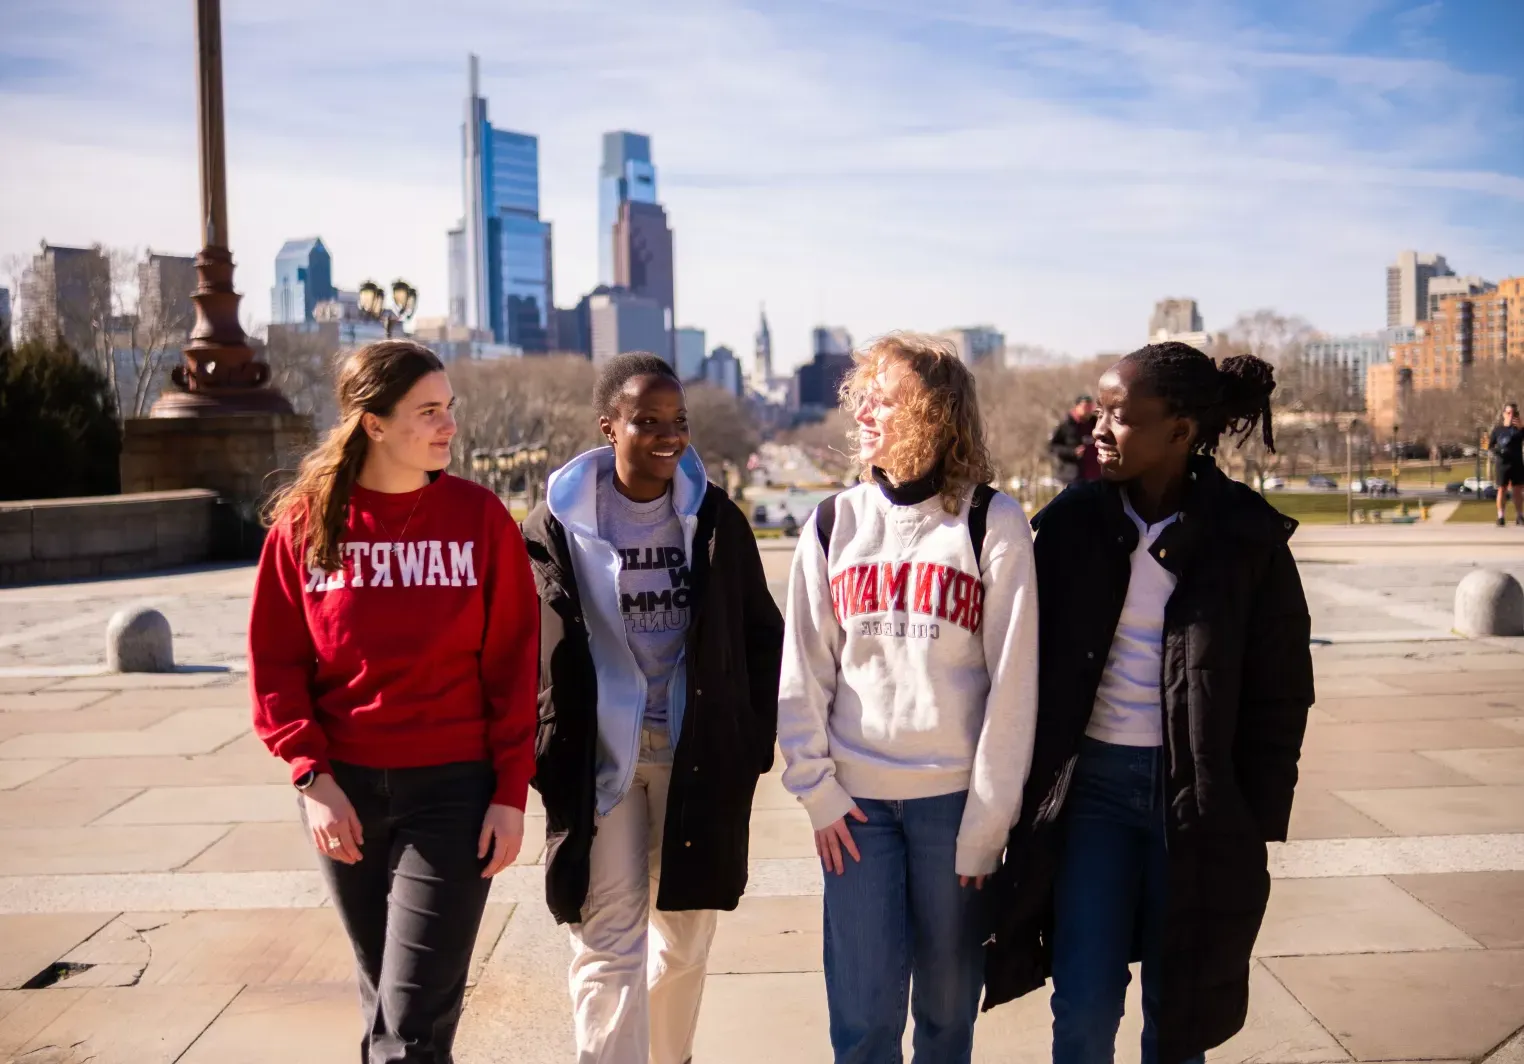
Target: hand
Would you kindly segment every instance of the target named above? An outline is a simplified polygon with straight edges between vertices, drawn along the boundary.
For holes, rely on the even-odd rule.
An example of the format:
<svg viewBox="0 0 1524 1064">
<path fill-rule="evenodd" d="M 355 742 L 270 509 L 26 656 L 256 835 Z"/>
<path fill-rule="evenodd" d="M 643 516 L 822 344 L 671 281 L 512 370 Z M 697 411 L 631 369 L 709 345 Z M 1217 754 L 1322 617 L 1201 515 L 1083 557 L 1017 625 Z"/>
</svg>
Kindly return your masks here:
<svg viewBox="0 0 1524 1064">
<path fill-rule="evenodd" d="M 959 875 L 959 887 L 967 887 L 972 883 L 976 890 L 982 890 L 988 875 L 969 876 Z"/>
<path fill-rule="evenodd" d="M 855 862 L 860 862 L 860 855 L 846 822 L 848 816 L 862 823 L 867 823 L 868 817 L 855 804 L 848 814 L 814 833 L 816 849 L 827 871 L 833 870 L 838 875 L 844 874 L 845 865 L 842 853 L 843 847 Z"/>
<path fill-rule="evenodd" d="M 517 858 L 522 845 L 525 827 L 523 810 L 506 805 L 493 804 L 488 807 L 480 832 L 478 855 L 479 859 L 487 859 L 490 851 L 491 859 L 481 874 L 482 878 L 491 878 L 504 870 Z"/>
<path fill-rule="evenodd" d="M 1087 451 L 1087 447 L 1083 445 L 1075 448 L 1075 452 L 1076 457 L 1083 458 Z"/>
<path fill-rule="evenodd" d="M 331 774 L 320 774 L 303 794 L 307 822 L 315 845 L 319 853 L 325 857 L 347 864 L 356 864 L 361 858 L 361 846 L 363 842 L 363 829 L 351 803 L 335 779 Z"/>
</svg>

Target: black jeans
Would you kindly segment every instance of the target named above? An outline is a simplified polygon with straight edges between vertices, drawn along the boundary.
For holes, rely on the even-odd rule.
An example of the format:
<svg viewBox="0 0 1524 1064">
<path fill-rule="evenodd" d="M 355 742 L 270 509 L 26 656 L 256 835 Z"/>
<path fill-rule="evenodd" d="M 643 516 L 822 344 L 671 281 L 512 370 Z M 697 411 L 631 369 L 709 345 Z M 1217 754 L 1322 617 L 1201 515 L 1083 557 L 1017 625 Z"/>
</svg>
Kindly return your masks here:
<svg viewBox="0 0 1524 1064">
<path fill-rule="evenodd" d="M 353 805 L 363 828 L 362 860 L 353 866 L 322 857 L 322 870 L 356 955 L 366 1032 L 361 1044 L 361 1064 L 449 1064 L 464 997 L 469 963 L 491 883 L 479 875 L 485 863 L 477 857 L 479 835 L 495 784 L 495 773 L 488 762 L 465 762 L 420 768 L 378 769 L 334 763 L 334 777 Z"/>
</svg>

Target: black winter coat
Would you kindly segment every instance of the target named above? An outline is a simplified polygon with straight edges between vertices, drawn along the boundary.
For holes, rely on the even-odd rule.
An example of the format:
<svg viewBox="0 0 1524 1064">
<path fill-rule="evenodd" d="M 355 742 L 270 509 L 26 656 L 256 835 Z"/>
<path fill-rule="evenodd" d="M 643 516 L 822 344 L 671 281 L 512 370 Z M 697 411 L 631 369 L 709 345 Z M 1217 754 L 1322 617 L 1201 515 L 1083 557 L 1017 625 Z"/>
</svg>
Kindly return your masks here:
<svg viewBox="0 0 1524 1064">
<path fill-rule="evenodd" d="M 757 778 L 772 767 L 784 623 L 768 589 L 754 535 L 742 512 L 712 483 L 698 510 L 691 575 L 695 606 L 687 634 L 687 708 L 675 751 L 666 815 L 657 908 L 664 910 L 735 909 L 747 881 L 749 816 Z M 549 908 L 559 923 L 580 922 L 587 892 L 594 821 L 597 732 L 597 694 L 595 672 L 565 531 L 543 503 L 527 518 L 523 530 L 541 606 L 541 650 L 535 784 L 547 813 L 546 891 Z"/>
<path fill-rule="evenodd" d="M 1285 840 L 1308 710 L 1314 700 L 1308 607 L 1288 541 L 1296 526 L 1254 492 L 1226 478 L 1208 459 L 1197 459 L 1179 519 L 1160 535 L 1151 554 L 1179 579 L 1166 608 L 1163 650 L 1164 778 L 1170 890 L 1162 967 L 1160 1060 L 1175 1062 L 1219 1044 L 1240 1030 L 1246 1015 L 1250 958 L 1269 895 L 1266 842 Z M 1052 890 L 1063 836 L 1061 816 L 1070 780 L 1125 598 L 1138 534 L 1113 483 L 1072 485 L 1033 520 L 1040 609 L 1039 720 L 1021 815 L 1009 838 L 1006 863 L 995 878 L 996 930 L 987 951 L 986 1010 L 1040 987 L 1051 972 Z"/>
</svg>

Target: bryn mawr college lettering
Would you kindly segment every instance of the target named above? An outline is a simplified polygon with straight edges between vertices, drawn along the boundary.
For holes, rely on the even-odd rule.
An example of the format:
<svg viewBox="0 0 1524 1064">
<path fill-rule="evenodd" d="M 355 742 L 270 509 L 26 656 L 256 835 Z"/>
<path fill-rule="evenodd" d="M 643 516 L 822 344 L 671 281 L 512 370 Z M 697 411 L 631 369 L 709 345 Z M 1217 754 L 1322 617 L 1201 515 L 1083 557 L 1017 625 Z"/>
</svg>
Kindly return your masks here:
<svg viewBox="0 0 1524 1064">
<path fill-rule="evenodd" d="M 981 580 L 950 566 L 930 562 L 902 563 L 881 562 L 850 566 L 833 576 L 830 583 L 833 610 L 838 621 L 844 623 L 854 616 L 873 613 L 904 612 L 939 618 L 976 634 L 982 625 L 984 590 Z"/>
<path fill-rule="evenodd" d="M 345 588 L 434 586 L 471 587 L 478 583 L 474 568 L 474 541 L 442 541 L 430 540 L 404 543 L 382 542 L 345 542 L 341 548 L 347 556 L 347 566 L 330 574 L 319 567 L 309 567 L 309 580 L 304 590 L 309 593 L 324 592 Z"/>
</svg>

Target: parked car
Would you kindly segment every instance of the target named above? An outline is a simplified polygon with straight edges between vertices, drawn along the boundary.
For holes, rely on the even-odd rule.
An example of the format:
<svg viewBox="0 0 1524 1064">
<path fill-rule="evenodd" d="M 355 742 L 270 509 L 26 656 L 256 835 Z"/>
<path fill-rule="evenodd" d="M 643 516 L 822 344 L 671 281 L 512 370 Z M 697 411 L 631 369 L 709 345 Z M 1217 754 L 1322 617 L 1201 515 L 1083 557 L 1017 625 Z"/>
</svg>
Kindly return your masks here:
<svg viewBox="0 0 1524 1064">
<path fill-rule="evenodd" d="M 1446 484 L 1445 489 L 1446 494 L 1453 495 L 1458 495 L 1468 491 L 1463 482 L 1451 482 Z"/>
<path fill-rule="evenodd" d="M 1277 475 L 1271 475 L 1263 478 L 1261 482 L 1261 491 L 1277 491 L 1284 490 L 1287 485 L 1285 478 Z"/>
<path fill-rule="evenodd" d="M 1369 477 L 1364 480 L 1363 484 L 1357 483 L 1356 491 L 1368 494 L 1382 496 L 1395 495 L 1399 493 L 1397 486 L 1390 481 L 1379 477 Z"/>
<path fill-rule="evenodd" d="M 1321 490 L 1332 490 L 1337 489 L 1338 485 L 1335 479 L 1323 474 L 1314 474 L 1308 477 L 1307 484 L 1309 488 Z"/>
<path fill-rule="evenodd" d="M 752 515 L 752 523 L 755 525 L 765 525 L 768 521 L 768 507 L 764 504 L 758 504 L 754 509 Z"/>
<path fill-rule="evenodd" d="M 1495 497 L 1496 485 L 1489 479 L 1472 476 L 1465 479 L 1462 483 L 1461 493 L 1466 494 L 1478 494 L 1485 493 L 1488 489 L 1492 489 Z"/>
</svg>

